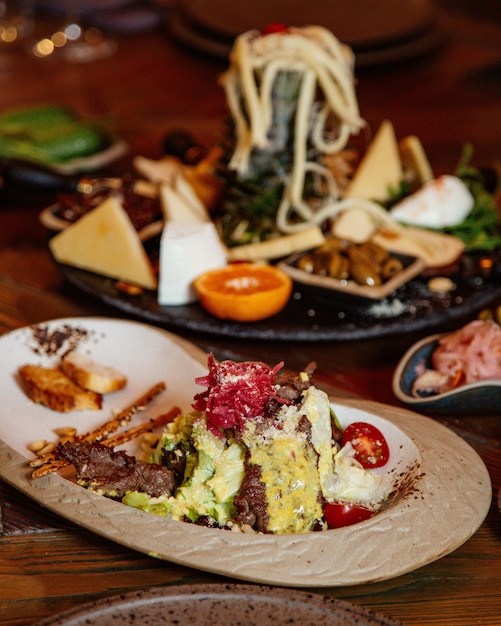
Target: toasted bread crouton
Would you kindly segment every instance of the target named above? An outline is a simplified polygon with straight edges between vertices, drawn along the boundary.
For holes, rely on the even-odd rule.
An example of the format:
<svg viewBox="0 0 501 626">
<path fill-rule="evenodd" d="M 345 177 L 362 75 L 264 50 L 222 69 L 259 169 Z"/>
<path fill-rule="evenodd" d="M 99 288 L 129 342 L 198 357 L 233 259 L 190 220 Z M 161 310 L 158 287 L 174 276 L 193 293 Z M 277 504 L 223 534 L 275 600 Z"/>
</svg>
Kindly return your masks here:
<svg viewBox="0 0 501 626">
<path fill-rule="evenodd" d="M 94 361 L 85 355 L 72 351 L 64 356 L 61 362 L 61 368 L 66 375 L 78 385 L 84 389 L 96 392 L 102 394 L 113 392 L 124 388 L 127 382 L 127 378 L 122 373 L 111 367 L 103 365 Z"/>
<path fill-rule="evenodd" d="M 103 404 L 101 395 L 92 391 L 85 390 L 81 388 L 64 374 L 59 368 L 47 368 L 35 365 L 24 365 L 19 370 L 19 374 L 23 382 L 28 397 L 34 402 L 45 406 L 55 411 L 64 412 L 83 410 L 99 410 Z"/>
</svg>

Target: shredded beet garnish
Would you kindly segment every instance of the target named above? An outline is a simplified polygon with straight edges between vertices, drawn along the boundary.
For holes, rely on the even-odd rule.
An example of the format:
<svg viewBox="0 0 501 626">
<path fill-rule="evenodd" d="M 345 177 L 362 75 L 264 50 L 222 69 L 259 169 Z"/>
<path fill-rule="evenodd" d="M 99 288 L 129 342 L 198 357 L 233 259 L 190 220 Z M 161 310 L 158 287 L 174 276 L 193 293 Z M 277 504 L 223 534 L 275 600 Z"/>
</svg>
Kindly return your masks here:
<svg viewBox="0 0 501 626">
<path fill-rule="evenodd" d="M 207 416 L 208 428 L 215 434 L 220 435 L 222 429 L 235 428 L 242 430 L 245 420 L 265 415 L 266 405 L 270 398 L 274 398 L 283 403 L 283 399 L 277 398 L 274 382 L 277 373 L 283 366 L 283 362 L 272 368 L 261 362 L 243 362 L 239 363 L 229 360 L 218 363 L 211 353 L 208 358 L 209 373 L 205 376 L 196 379 L 196 383 L 208 387 L 205 391 L 196 395 L 194 399 L 193 408 L 202 412 Z"/>
</svg>

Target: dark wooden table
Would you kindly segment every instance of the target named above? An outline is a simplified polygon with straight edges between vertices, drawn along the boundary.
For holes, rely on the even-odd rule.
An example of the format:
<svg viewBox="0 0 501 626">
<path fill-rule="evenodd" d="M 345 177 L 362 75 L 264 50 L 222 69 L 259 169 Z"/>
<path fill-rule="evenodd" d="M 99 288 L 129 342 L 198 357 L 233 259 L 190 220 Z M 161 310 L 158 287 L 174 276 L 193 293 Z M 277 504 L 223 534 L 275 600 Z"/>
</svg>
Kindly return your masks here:
<svg viewBox="0 0 501 626">
<path fill-rule="evenodd" d="M 141 154 L 155 159 L 161 155 L 161 139 L 166 129 L 189 125 L 202 140 L 212 141 L 227 109 L 216 80 L 227 63 L 181 48 L 160 31 L 121 39 L 117 54 L 98 63 L 72 65 L 35 61 L 21 50 L 0 50 L 0 109 L 43 101 L 66 103 L 84 116 L 110 116 L 119 134 L 129 142 L 130 154 L 108 168 L 108 174 L 130 171 L 132 155 Z M 417 134 L 422 140 L 437 173 L 453 170 L 466 140 L 474 143 L 476 164 L 487 164 L 501 158 L 501 22 L 493 16 L 472 13 L 469 3 L 448 3 L 455 11 L 444 13 L 443 24 L 447 36 L 442 47 L 428 55 L 396 64 L 360 69 L 357 89 L 362 114 L 374 129 L 386 118 L 393 120 L 398 136 Z M 0 483 L 3 505 L 0 545 L 0 624 L 24 625 L 82 603 L 116 593 L 144 587 L 222 580 L 218 577 L 159 561 L 118 546 L 47 512 L 5 484 Z M 452 554 L 396 579 L 367 585 L 325 589 L 318 592 L 378 610 L 409 625 L 501 625 L 501 517 L 495 501 L 501 482 L 501 411 L 496 415 L 436 418 L 458 433 L 480 454 L 490 472 L 494 497 L 489 515 L 476 534 Z M 47 233 L 38 221 L 39 211 L 53 201 L 55 194 L 4 189 L 0 194 L 0 334 L 50 318 L 99 314 L 119 317 L 120 313 L 78 292 L 64 282 L 47 250 Z M 288 369 L 297 370 L 313 359 L 318 363 L 316 383 L 334 396 L 369 399 L 398 406 L 390 385 L 395 366 L 410 343 L 427 332 L 369 340 L 311 343 L 238 340 L 185 332 L 185 337 L 220 358 L 259 359 L 274 364 L 284 359 Z"/>
</svg>

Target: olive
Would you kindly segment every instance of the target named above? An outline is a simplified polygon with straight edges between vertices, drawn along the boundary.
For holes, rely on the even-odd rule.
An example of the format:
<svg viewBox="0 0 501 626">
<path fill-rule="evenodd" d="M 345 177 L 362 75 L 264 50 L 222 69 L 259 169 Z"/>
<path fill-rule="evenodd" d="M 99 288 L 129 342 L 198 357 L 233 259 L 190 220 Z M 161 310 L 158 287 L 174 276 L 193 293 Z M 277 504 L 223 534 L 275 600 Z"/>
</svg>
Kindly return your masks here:
<svg viewBox="0 0 501 626">
<path fill-rule="evenodd" d="M 196 165 L 206 154 L 207 150 L 198 144 L 192 135 L 188 131 L 182 130 L 173 130 L 166 134 L 162 143 L 162 148 L 165 155 L 175 156 L 188 165 Z"/>
<path fill-rule="evenodd" d="M 494 319 L 493 312 L 489 309 L 484 309 L 480 311 L 477 318 L 483 321 L 494 321 Z"/>
<path fill-rule="evenodd" d="M 312 254 L 304 254 L 298 258 L 296 262 L 296 266 L 303 271 L 310 273 L 314 273 L 315 267 L 315 261 Z"/>
<path fill-rule="evenodd" d="M 381 274 L 384 280 L 388 280 L 389 279 L 403 270 L 403 265 L 401 261 L 396 257 L 390 256 L 383 264 Z"/>
<path fill-rule="evenodd" d="M 341 266 L 339 270 L 337 278 L 340 280 L 347 280 L 350 278 L 349 261 L 347 257 L 343 255 L 341 258 Z"/>
<path fill-rule="evenodd" d="M 348 256 L 352 265 L 357 264 L 364 264 L 374 266 L 378 269 L 380 267 L 375 263 L 373 258 L 361 246 L 351 245 L 347 251 Z"/>
<path fill-rule="evenodd" d="M 328 275 L 333 278 L 339 278 L 340 273 L 342 269 L 342 256 L 339 252 L 335 250 L 331 250 L 330 254 L 325 259 L 325 268 Z"/>
<path fill-rule="evenodd" d="M 366 262 L 358 261 L 350 265 L 350 274 L 354 281 L 360 285 L 371 286 L 378 286 L 382 284 L 382 279 L 376 267 Z"/>
<path fill-rule="evenodd" d="M 359 250 L 376 264 L 381 265 L 388 259 L 389 255 L 387 250 L 373 241 L 368 241 L 363 243 L 358 246 Z"/>
<path fill-rule="evenodd" d="M 328 237 L 325 241 L 317 250 L 319 252 L 330 252 L 331 250 L 342 251 L 346 250 L 349 245 L 347 242 L 336 237 Z"/>
</svg>

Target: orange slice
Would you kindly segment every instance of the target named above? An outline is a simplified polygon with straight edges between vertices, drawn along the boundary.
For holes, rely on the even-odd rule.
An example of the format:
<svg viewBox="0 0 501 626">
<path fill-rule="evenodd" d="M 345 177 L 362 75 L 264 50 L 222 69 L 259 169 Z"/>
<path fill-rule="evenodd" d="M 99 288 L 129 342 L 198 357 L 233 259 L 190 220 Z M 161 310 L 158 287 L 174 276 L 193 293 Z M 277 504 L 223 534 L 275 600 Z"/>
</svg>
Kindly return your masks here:
<svg viewBox="0 0 501 626">
<path fill-rule="evenodd" d="M 273 266 L 248 263 L 236 263 L 204 273 L 195 279 L 194 284 L 201 306 L 209 313 L 221 319 L 228 319 L 241 322 L 254 322 L 270 317 L 281 311 L 289 300 L 292 290 L 292 280 L 286 273 Z"/>
</svg>

